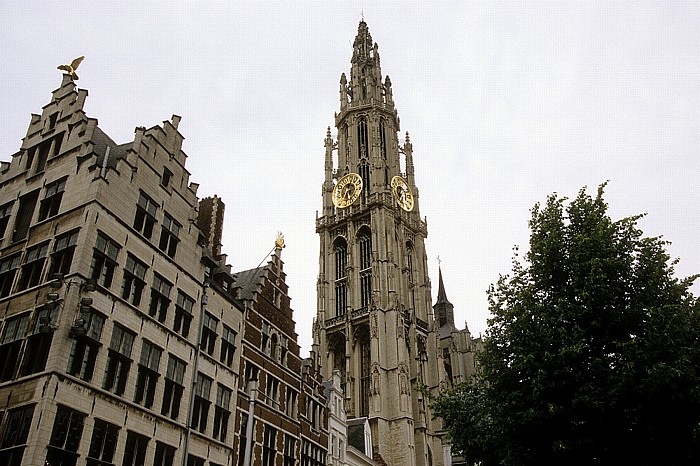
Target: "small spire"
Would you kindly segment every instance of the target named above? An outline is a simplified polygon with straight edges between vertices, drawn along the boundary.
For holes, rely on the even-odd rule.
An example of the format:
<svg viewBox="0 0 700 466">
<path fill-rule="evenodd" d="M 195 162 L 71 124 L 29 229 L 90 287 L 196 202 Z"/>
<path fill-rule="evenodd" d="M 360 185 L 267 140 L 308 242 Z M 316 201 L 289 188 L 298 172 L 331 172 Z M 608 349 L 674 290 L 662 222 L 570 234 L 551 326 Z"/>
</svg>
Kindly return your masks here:
<svg viewBox="0 0 700 466">
<path fill-rule="evenodd" d="M 438 294 L 436 304 L 446 303 L 451 304 L 447 298 L 444 285 L 443 280 L 441 269 L 441 266 L 439 266 L 439 283 Z"/>
</svg>

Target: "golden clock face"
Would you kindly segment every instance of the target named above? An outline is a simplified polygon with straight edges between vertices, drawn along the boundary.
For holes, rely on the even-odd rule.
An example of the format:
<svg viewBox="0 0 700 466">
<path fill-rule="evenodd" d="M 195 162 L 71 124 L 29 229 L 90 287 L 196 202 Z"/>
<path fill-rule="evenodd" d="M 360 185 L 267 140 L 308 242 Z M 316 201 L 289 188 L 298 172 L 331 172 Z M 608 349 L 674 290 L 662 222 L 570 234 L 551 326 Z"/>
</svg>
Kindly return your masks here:
<svg viewBox="0 0 700 466">
<path fill-rule="evenodd" d="M 332 200 L 335 206 L 339 208 L 345 208 L 353 204 L 359 197 L 362 191 L 363 185 L 361 177 L 355 173 L 350 173 L 339 179 L 332 192 Z"/>
<path fill-rule="evenodd" d="M 408 212 L 412 211 L 414 204 L 414 198 L 406 180 L 399 176 L 394 176 L 391 181 L 391 185 L 393 193 L 398 205 L 403 209 Z"/>
</svg>

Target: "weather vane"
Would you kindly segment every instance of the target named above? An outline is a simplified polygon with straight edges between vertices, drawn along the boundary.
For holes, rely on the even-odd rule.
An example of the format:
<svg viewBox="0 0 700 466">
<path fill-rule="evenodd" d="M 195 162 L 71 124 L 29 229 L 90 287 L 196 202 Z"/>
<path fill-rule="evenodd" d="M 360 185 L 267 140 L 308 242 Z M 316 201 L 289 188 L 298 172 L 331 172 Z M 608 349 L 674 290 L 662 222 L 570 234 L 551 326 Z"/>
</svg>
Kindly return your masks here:
<svg viewBox="0 0 700 466">
<path fill-rule="evenodd" d="M 440 267 L 442 261 L 441 260 L 438 254 L 437 259 Z"/>
<path fill-rule="evenodd" d="M 275 241 L 275 248 L 277 249 L 281 249 L 285 248 L 284 235 L 283 236 L 282 232 L 278 232 L 277 237 Z"/>
<path fill-rule="evenodd" d="M 74 59 L 71 63 L 67 65 L 68 64 L 59 65 L 56 69 L 62 70 L 66 72 L 66 74 L 70 75 L 73 80 L 78 80 L 79 78 L 76 72 L 77 68 L 84 59 L 84 55 Z"/>
</svg>

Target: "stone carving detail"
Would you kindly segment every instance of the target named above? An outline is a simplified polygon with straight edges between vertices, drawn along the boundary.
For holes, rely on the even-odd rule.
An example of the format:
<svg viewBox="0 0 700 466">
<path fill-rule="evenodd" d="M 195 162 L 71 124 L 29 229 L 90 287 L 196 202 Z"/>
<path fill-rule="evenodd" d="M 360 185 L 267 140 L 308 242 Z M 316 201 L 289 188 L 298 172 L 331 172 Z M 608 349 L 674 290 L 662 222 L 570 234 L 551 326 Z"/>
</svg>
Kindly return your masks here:
<svg viewBox="0 0 700 466">
<path fill-rule="evenodd" d="M 399 367 L 398 381 L 399 387 L 400 409 L 405 412 L 408 411 L 410 396 L 410 387 L 406 368 L 402 363 Z"/>
</svg>

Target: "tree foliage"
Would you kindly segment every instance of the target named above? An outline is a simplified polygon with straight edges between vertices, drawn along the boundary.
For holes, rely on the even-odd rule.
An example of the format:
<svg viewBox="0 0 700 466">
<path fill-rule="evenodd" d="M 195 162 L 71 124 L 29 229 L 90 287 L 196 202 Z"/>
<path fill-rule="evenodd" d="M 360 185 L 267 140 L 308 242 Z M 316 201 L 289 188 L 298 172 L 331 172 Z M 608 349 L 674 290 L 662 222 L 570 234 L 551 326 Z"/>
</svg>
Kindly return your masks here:
<svg viewBox="0 0 700 466">
<path fill-rule="evenodd" d="M 637 225 L 640 216 L 614 221 L 608 216 L 603 184 L 593 198 L 583 188 L 572 202 L 554 195 L 532 209 L 530 249 L 523 259 L 515 255 L 512 272 L 490 287 L 488 294 L 492 316 L 478 359 L 481 368 L 474 380 L 457 385 L 433 400 L 434 413 L 442 418 L 455 450 L 471 463 L 515 465 L 546 464 L 662 464 L 667 465 L 700 464 L 700 313 L 698 301 L 688 290 L 696 276 L 681 280 L 674 276 L 674 263 L 665 250 L 666 242 L 660 238 L 644 237 Z"/>
</svg>

